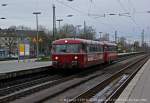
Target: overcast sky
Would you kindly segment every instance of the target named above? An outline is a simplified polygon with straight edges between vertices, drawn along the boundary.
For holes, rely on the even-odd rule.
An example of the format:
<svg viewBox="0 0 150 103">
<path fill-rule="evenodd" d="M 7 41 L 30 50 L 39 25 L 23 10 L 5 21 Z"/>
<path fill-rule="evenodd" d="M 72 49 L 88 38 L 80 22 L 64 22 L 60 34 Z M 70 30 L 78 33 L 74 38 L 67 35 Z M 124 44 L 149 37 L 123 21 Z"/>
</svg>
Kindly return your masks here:
<svg viewBox="0 0 150 103">
<path fill-rule="evenodd" d="M 35 17 L 32 13 L 36 11 L 39 11 L 43 13 L 39 16 L 39 24 L 44 26 L 49 29 L 52 29 L 52 4 L 56 4 L 56 18 L 59 19 L 63 19 L 63 22 L 61 22 L 61 25 L 68 23 L 76 25 L 83 25 L 84 20 L 85 20 L 87 25 L 92 26 L 96 29 L 97 33 L 100 32 L 105 32 L 110 33 L 111 38 L 114 38 L 114 31 L 117 30 L 119 36 L 126 36 L 128 40 L 128 41 L 139 40 L 140 40 L 141 36 L 140 37 L 143 28 L 145 32 L 146 41 L 150 41 L 150 34 L 149 36 L 150 30 L 150 13 L 147 13 L 147 11 L 150 11 L 150 0 L 74 0 L 70 2 L 66 0 L 1 0 L 1 4 L 5 3 L 9 5 L 3 7 L 2 5 L 0 8 L 0 17 L 4 17 L 8 19 L 4 20 L 0 20 L 0 27 L 5 28 L 14 25 L 18 26 L 19 25 L 24 25 L 33 28 L 35 28 Z M 113 15 L 106 15 L 105 17 L 101 17 L 105 14 L 111 14 L 109 13 L 114 14 L 125 13 L 130 13 L 130 15 L 123 16 Z M 75 15 L 72 17 L 67 17 L 67 15 L 71 15 L 69 14 Z"/>
</svg>

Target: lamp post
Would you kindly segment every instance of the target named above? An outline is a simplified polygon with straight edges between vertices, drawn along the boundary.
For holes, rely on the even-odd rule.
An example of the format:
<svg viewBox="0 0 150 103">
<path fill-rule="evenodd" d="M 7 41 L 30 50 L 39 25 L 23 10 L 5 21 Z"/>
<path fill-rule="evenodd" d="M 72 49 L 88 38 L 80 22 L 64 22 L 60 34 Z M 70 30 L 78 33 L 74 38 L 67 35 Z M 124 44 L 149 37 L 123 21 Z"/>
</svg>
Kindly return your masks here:
<svg viewBox="0 0 150 103">
<path fill-rule="evenodd" d="M 77 30 L 79 34 L 79 28 L 83 25 L 76 25 L 76 32 L 74 36 L 74 40 L 76 38 Z"/>
<path fill-rule="evenodd" d="M 70 14 L 68 15 L 66 16 L 68 17 L 72 17 L 74 15 Z"/>
<path fill-rule="evenodd" d="M 56 27 L 56 15 L 55 10 L 56 8 L 54 3 L 53 5 L 53 40 L 55 40 Z"/>
<path fill-rule="evenodd" d="M 60 22 L 64 20 L 62 19 L 58 19 L 55 21 L 58 21 L 59 25 L 59 34 L 60 32 Z"/>
<path fill-rule="evenodd" d="M 102 41 L 102 33 L 104 32 L 99 32 L 100 34 L 100 41 Z"/>
<path fill-rule="evenodd" d="M 1 18 L 0 19 L 7 19 L 3 17 Z"/>
<path fill-rule="evenodd" d="M 71 2 L 75 0 L 67 0 Z"/>
<path fill-rule="evenodd" d="M 1 6 L 7 6 L 9 4 L 1 4 Z"/>
<path fill-rule="evenodd" d="M 6 18 L 4 18 L 4 17 L 0 18 L 0 19 L 6 19 Z M 1 46 L 0 46 L 0 49 L 1 49 Z M 1 44 L 0 44 L 1 45 Z"/>
<path fill-rule="evenodd" d="M 38 21 L 38 15 L 42 13 L 40 12 L 33 12 L 33 13 L 36 17 L 36 22 L 37 32 L 36 39 L 37 51 L 36 50 L 37 54 L 37 60 L 39 60 L 39 34 Z"/>
<path fill-rule="evenodd" d="M 0 19 L 5 19 L 7 18 L 1 17 Z"/>
<path fill-rule="evenodd" d="M 40 47 L 40 54 L 42 54 L 42 44 L 43 40 L 41 36 L 39 39 Z"/>
<path fill-rule="evenodd" d="M 66 17 L 70 18 L 74 16 L 75 15 L 70 14 L 66 16 Z M 68 27 L 67 25 L 66 29 L 66 33 L 67 33 Z M 75 27 L 75 29 L 76 29 L 76 28 Z"/>
</svg>

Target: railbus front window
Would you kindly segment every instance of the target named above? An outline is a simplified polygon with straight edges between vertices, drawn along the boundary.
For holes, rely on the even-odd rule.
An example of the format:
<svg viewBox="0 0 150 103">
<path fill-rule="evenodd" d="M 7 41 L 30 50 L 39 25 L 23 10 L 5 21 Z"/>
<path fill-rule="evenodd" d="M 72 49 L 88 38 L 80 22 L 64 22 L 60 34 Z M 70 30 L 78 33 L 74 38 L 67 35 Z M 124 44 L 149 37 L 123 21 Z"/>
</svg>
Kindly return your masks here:
<svg viewBox="0 0 150 103">
<path fill-rule="evenodd" d="M 81 49 L 81 44 L 60 44 L 62 45 L 56 44 L 58 45 L 53 45 L 53 52 L 56 53 L 80 53 L 80 52 L 82 48 Z"/>
</svg>

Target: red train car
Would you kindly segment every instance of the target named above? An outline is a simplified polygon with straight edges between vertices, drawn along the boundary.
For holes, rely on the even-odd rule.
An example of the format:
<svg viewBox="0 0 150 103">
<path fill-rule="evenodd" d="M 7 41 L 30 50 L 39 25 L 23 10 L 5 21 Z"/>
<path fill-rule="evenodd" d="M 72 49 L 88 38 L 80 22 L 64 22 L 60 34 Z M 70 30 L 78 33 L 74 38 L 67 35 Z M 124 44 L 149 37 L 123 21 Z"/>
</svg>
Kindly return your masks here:
<svg viewBox="0 0 150 103">
<path fill-rule="evenodd" d="M 117 59 L 116 45 L 112 43 L 102 42 L 89 40 L 83 39 L 78 39 L 68 38 L 64 38 L 66 39 L 61 39 L 57 40 L 52 43 L 52 66 L 56 68 L 84 68 L 95 65 L 100 64 L 105 62 L 109 62 L 113 60 Z"/>
<path fill-rule="evenodd" d="M 117 45 L 115 43 L 111 43 L 104 41 L 103 44 L 103 50 L 104 48 L 103 53 L 103 59 L 105 63 L 109 63 L 117 59 Z"/>
</svg>

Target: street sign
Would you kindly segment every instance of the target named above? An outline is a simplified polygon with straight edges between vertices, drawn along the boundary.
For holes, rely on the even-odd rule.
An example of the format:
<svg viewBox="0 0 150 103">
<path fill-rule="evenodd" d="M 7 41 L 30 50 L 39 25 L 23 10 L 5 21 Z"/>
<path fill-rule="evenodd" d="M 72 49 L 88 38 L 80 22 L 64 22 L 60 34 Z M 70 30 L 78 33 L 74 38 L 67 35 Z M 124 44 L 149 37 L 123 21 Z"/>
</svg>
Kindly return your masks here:
<svg viewBox="0 0 150 103">
<path fill-rule="evenodd" d="M 25 44 L 25 55 L 28 56 L 30 55 L 30 45 L 29 44 Z"/>
<path fill-rule="evenodd" d="M 21 44 L 19 44 L 19 52 L 20 56 L 24 56 L 25 52 L 25 47 L 23 43 Z"/>
</svg>

